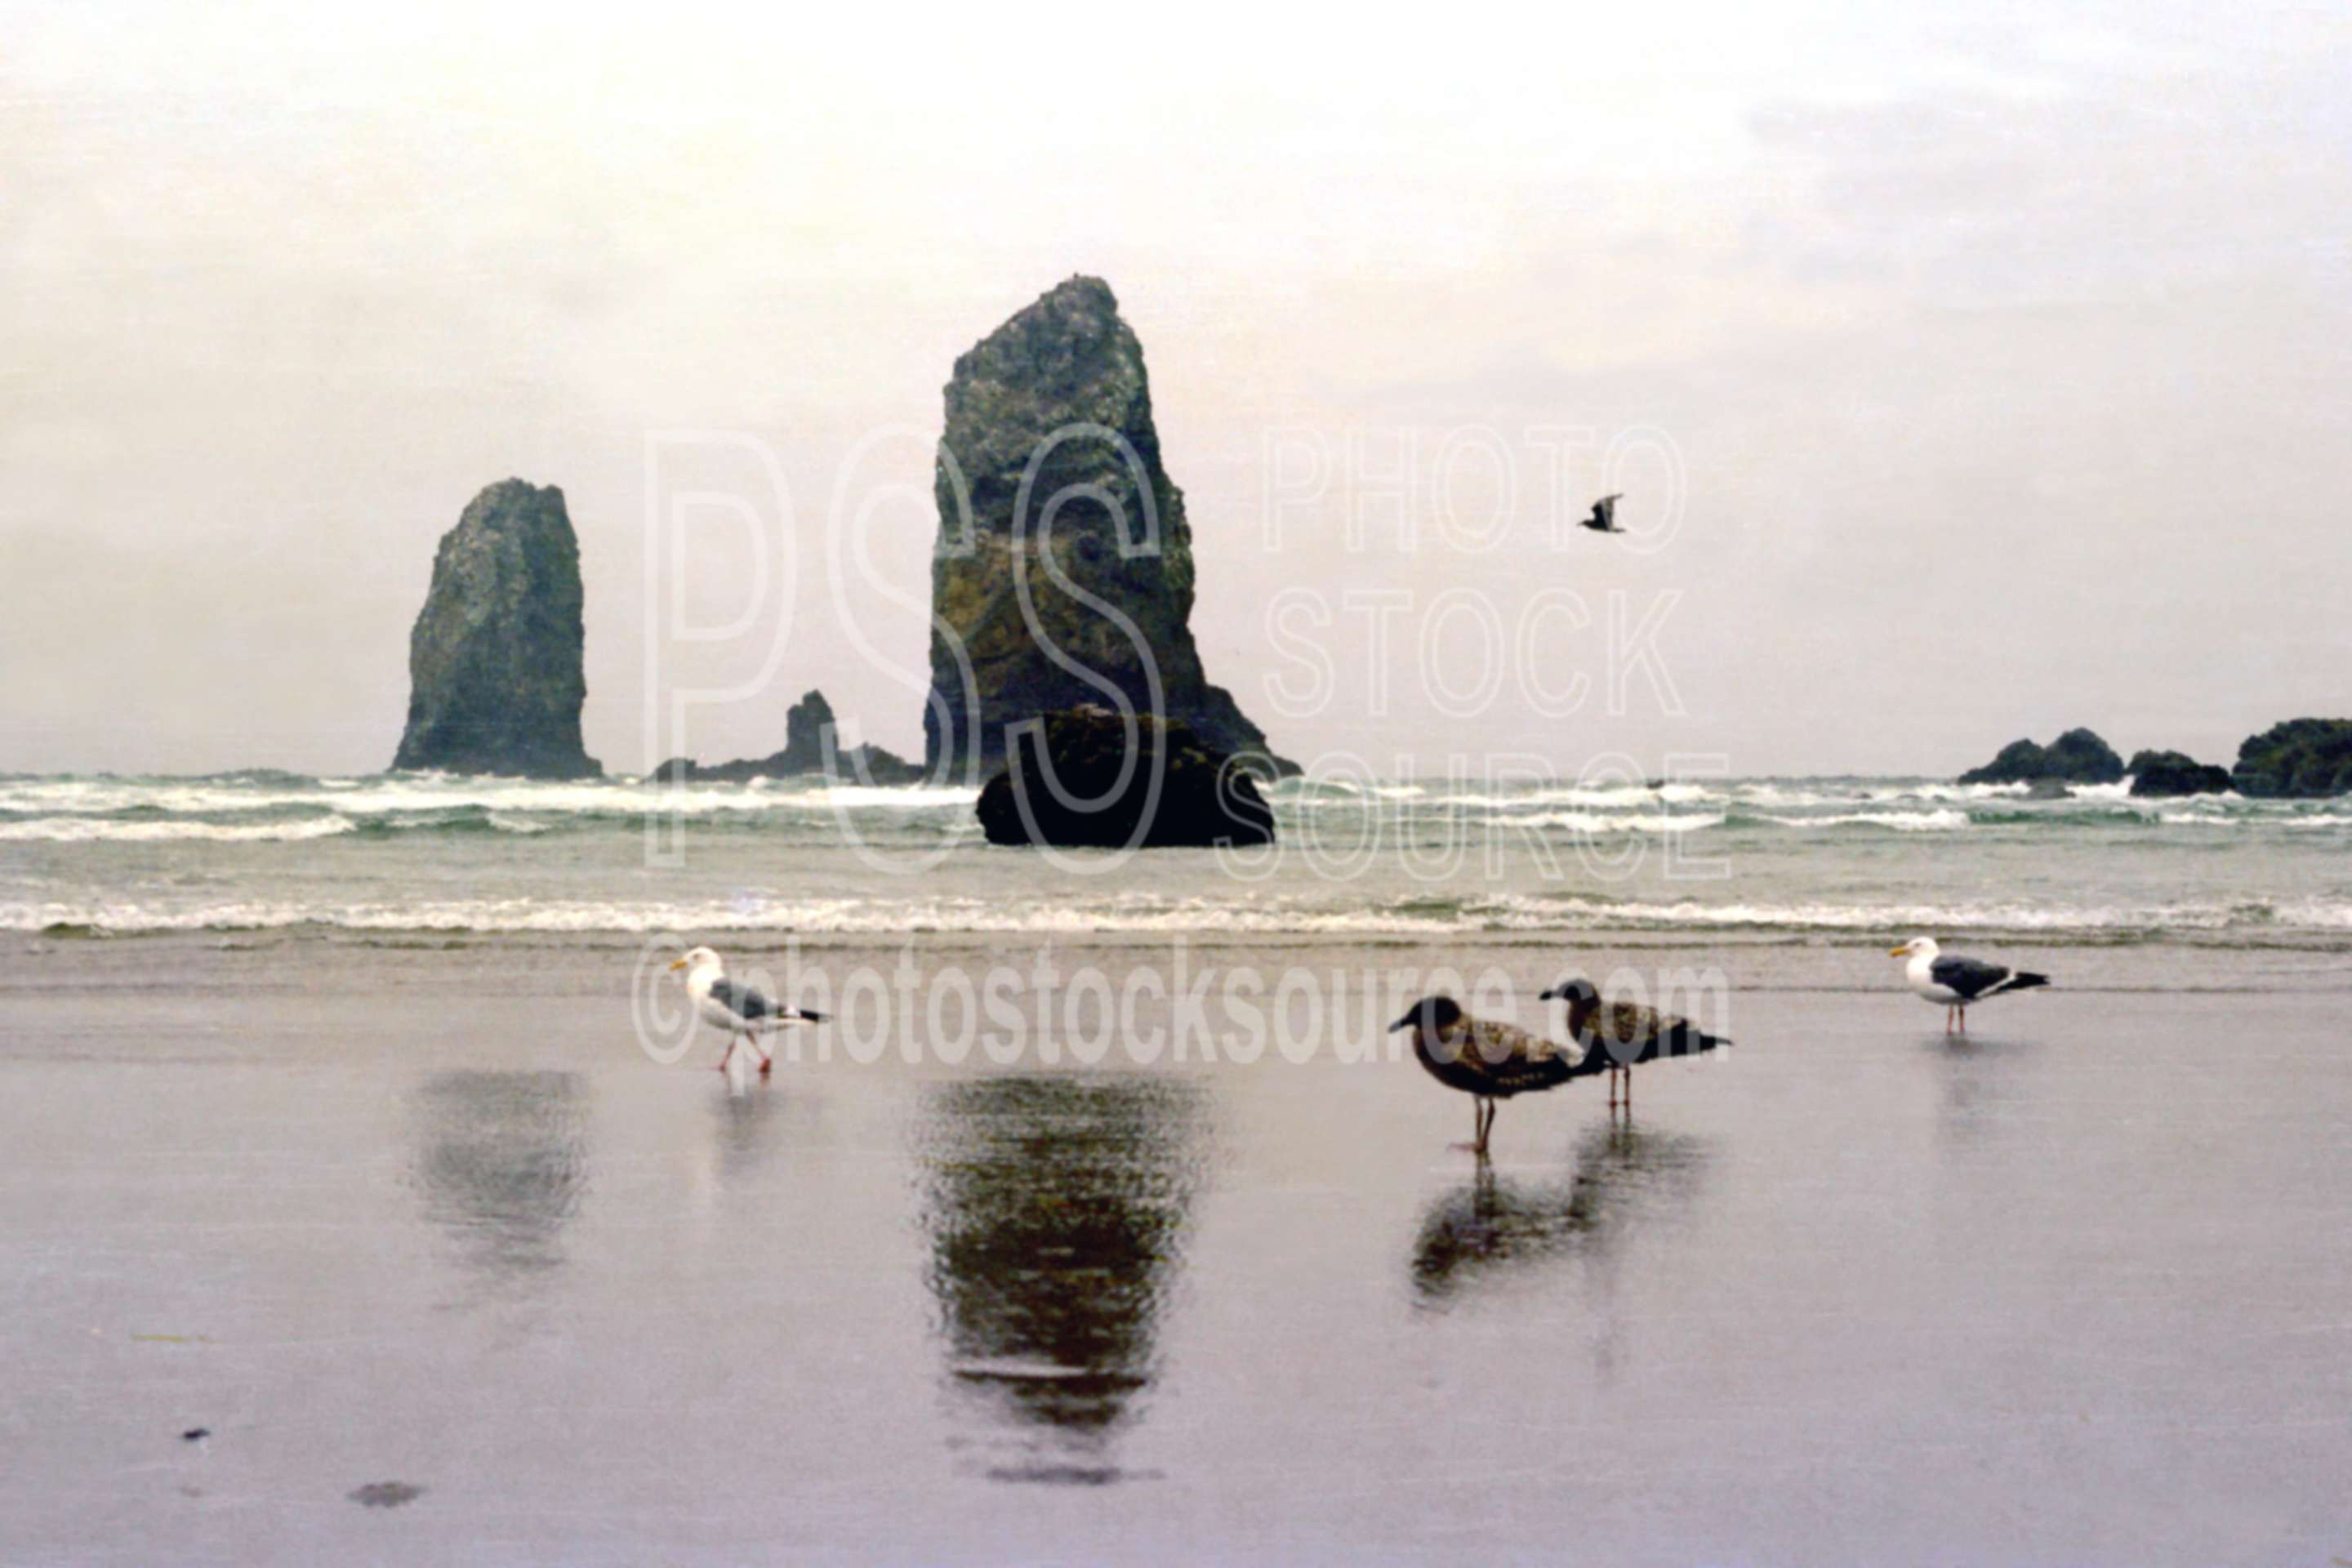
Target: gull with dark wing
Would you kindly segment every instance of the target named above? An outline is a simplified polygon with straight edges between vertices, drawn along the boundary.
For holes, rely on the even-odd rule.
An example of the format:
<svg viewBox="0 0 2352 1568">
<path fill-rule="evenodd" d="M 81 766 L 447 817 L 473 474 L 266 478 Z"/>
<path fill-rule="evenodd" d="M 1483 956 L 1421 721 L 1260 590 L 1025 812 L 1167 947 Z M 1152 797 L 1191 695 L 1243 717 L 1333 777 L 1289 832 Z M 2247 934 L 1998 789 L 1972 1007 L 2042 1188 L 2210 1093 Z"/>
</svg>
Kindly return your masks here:
<svg viewBox="0 0 2352 1568">
<path fill-rule="evenodd" d="M 1936 940 L 1921 935 L 1888 951 L 1890 956 L 1907 958 L 1906 973 L 1908 984 L 1922 999 L 1946 1006 L 1946 1033 L 1966 1032 L 1966 1006 L 2006 992 L 2048 986 L 2049 977 L 2036 973 L 2017 971 L 1972 957 L 1942 954 Z"/>
<path fill-rule="evenodd" d="M 696 947 L 668 966 L 673 971 L 685 969 L 687 989 L 701 1019 L 729 1033 L 729 1047 L 718 1068 L 724 1073 L 739 1046 L 747 1046 L 761 1058 L 760 1076 L 766 1077 L 772 1073 L 772 1055 L 757 1045 L 756 1037 L 796 1026 L 824 1022 L 825 1015 L 781 1004 L 756 989 L 728 978 L 720 956 L 708 947 Z"/>
<path fill-rule="evenodd" d="M 1714 1050 L 1732 1042 L 1699 1030 L 1686 1019 L 1623 1000 L 1605 1001 L 1591 980 L 1579 978 L 1564 982 L 1542 994 L 1542 1001 L 1559 1000 L 1568 1004 L 1567 1031 L 1584 1058 L 1580 1072 L 1606 1071 L 1609 1079 L 1610 1106 L 1612 1110 L 1622 1104 L 1630 1114 L 1631 1068 L 1664 1057 L 1678 1057 Z"/>
<path fill-rule="evenodd" d="M 1579 520 L 1580 526 L 1594 531 L 1608 533 L 1622 533 L 1626 531 L 1617 526 L 1614 520 L 1614 505 L 1622 496 L 1622 492 L 1617 492 L 1598 499 L 1592 505 L 1591 512 L 1587 518 Z"/>
<path fill-rule="evenodd" d="M 1411 1028 L 1416 1058 L 1429 1074 L 1445 1086 L 1472 1095 L 1475 1100 L 1474 1152 L 1485 1156 L 1499 1100 L 1555 1088 L 1580 1069 L 1583 1052 L 1509 1025 L 1471 1017 L 1450 997 L 1436 994 L 1419 1001 L 1389 1029 L 1391 1033 Z"/>
</svg>

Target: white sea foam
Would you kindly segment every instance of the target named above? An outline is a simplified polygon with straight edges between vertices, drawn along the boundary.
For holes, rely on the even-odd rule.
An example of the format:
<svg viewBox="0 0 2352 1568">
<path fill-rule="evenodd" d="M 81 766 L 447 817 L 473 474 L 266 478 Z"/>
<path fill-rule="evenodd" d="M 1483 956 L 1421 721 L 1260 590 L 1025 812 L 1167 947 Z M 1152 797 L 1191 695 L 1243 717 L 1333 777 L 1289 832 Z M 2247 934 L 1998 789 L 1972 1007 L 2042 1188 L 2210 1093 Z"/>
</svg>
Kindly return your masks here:
<svg viewBox="0 0 2352 1568">
<path fill-rule="evenodd" d="M 1893 785 L 1877 784 L 1859 786 L 1858 793 L 1865 800 L 1877 803 L 1891 803 L 1908 800 L 1973 801 L 2025 796 L 2030 787 L 2022 784 L 1960 784 L 1932 781 L 1919 781 Z"/>
<path fill-rule="evenodd" d="M 253 900 L 169 905 L 125 900 L 86 905 L 64 901 L 0 903 L 0 931 L 80 926 L 121 934 L 317 926 L 352 931 L 465 933 L 618 933 L 764 931 L 875 937 L 891 942 L 915 932 L 1078 937 L 1096 933 L 1316 936 L 1474 935 L 1479 932 L 1615 930 L 1892 931 L 2015 931 L 2055 936 L 2142 931 L 2218 931 L 2242 925 L 2271 931 L 2352 931 L 2352 902 L 2317 898 L 2281 905 L 2233 903 L 2080 907 L 1892 902 L 1622 902 L 1603 899 L 1503 896 L 1458 901 L 1417 897 L 1364 908 L 1312 900 L 1245 904 L 1222 900 L 1115 895 L 1084 900 L 1025 900 L 988 899 L 620 901 L 515 899 L 427 901 L 410 905 Z"/>
<path fill-rule="evenodd" d="M 1657 834 L 1686 832 L 1722 826 L 1727 819 L 1721 813 L 1609 814 L 1591 812 L 1553 812 L 1500 820 L 1499 826 L 1559 828 L 1584 835 L 1631 833 Z"/>
<path fill-rule="evenodd" d="M 1499 812 L 1529 810 L 1559 805 L 1631 809 L 1657 803 L 1668 797 L 1640 784 L 1594 787 L 1564 786 L 1501 794 L 1471 791 L 1426 796 L 1423 804 L 1434 807 L 1460 807 Z"/>
<path fill-rule="evenodd" d="M 977 797 L 977 789 L 828 784 L 818 779 L 721 785 L 559 784 L 523 780 L 400 775 L 367 781 L 320 781 L 314 785 L 247 784 L 208 780 L 155 783 L 111 780 L 24 779 L 0 782 L 0 811 L 93 814 L 140 808 L 185 815 L 215 815 L 315 807 L 365 816 L 472 808 L 558 814 L 702 814 L 845 807 L 921 810 L 970 805 Z"/>
<path fill-rule="evenodd" d="M 1857 798 L 1851 795 L 1833 796 L 1811 790 L 1788 788 L 1769 782 L 1740 785 L 1733 793 L 1732 799 L 1742 805 L 1789 808 L 1818 806 L 1844 802 Z"/>
<path fill-rule="evenodd" d="M 809 792 L 809 800 L 833 807 L 918 810 L 971 806 L 978 801 L 979 789 L 960 787 L 833 785 Z"/>
<path fill-rule="evenodd" d="M 1882 827 L 1899 832 L 1952 831 L 1968 828 L 1972 823 L 1968 813 L 1955 808 L 1928 811 L 1857 812 L 1812 816 L 1764 816 L 1763 820 L 1795 828 L 1813 828 L 1847 826 L 1864 826 Z"/>
<path fill-rule="evenodd" d="M 69 843 L 90 842 L 163 842 L 179 841 L 255 842 L 310 840 L 354 832 L 357 824 L 341 815 L 268 823 L 226 825 L 187 820 L 124 820 L 86 817 L 39 817 L 0 823 L 0 840 Z"/>
<path fill-rule="evenodd" d="M 2274 912 L 2277 923 L 2292 928 L 2312 928 L 2334 931 L 2352 931 L 2352 902 L 2315 899 L 2290 901 L 2279 905 Z"/>
</svg>

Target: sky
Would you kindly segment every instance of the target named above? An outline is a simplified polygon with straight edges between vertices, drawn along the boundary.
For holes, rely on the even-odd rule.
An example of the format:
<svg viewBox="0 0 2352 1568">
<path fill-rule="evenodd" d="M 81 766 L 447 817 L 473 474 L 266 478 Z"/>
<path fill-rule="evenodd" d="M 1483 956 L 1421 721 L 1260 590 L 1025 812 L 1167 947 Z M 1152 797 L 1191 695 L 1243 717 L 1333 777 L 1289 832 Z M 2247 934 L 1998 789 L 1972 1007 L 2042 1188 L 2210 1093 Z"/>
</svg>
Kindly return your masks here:
<svg viewBox="0 0 2352 1568">
<path fill-rule="evenodd" d="M 1286 755 L 1393 773 L 1515 756 L 1580 770 L 1948 773 L 2072 725 L 2227 763 L 2244 736 L 2286 716 L 2352 712 L 2352 13 L 2322 5 L 1678 4 L 1289 18 L 1268 8 L 991 9 L 944 22 L 884 9 L 415 5 L 370 18 L 304 5 L 59 6 L 0 5 L 0 771 L 371 771 L 389 763 L 407 703 L 406 647 L 438 538 L 479 488 L 511 474 L 565 490 L 586 580 L 588 748 L 614 770 L 776 750 L 790 701 L 818 686 L 860 738 L 919 755 L 940 395 L 957 353 L 1072 272 L 1106 277 L 1144 345 L 1163 449 L 1194 534 L 1202 656 Z M 1624 490 L 1622 541 L 1562 527 L 1601 489 Z"/>
</svg>

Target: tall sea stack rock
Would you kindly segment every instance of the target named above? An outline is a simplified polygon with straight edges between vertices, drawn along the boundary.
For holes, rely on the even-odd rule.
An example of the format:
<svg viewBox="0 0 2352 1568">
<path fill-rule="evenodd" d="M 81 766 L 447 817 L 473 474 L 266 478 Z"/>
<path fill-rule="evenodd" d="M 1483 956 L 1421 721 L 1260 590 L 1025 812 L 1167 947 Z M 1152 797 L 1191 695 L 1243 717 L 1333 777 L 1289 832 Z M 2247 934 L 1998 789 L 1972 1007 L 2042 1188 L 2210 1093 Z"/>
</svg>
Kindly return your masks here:
<svg viewBox="0 0 2352 1568">
<path fill-rule="evenodd" d="M 439 543 L 429 593 L 412 631 L 410 659 L 412 691 L 405 730 L 393 767 L 568 779 L 599 775 L 602 769 L 584 751 L 580 722 L 584 700 L 583 595 L 577 544 L 560 489 L 510 479 L 481 490 Z"/>
<path fill-rule="evenodd" d="M 1007 726 L 1050 712 L 1110 700 L 1107 682 L 1145 713 L 1154 710 L 1150 671 L 1158 673 L 1158 716 L 1186 723 L 1211 751 L 1244 757 L 1267 773 L 1290 772 L 1226 690 L 1207 682 L 1189 625 L 1195 574 L 1182 496 L 1163 468 L 1140 346 L 1102 279 L 1075 276 L 1020 311 L 958 361 L 945 392 L 946 419 L 934 486 L 941 529 L 933 557 L 932 691 L 924 720 L 928 763 L 991 768 L 1003 760 Z"/>
</svg>

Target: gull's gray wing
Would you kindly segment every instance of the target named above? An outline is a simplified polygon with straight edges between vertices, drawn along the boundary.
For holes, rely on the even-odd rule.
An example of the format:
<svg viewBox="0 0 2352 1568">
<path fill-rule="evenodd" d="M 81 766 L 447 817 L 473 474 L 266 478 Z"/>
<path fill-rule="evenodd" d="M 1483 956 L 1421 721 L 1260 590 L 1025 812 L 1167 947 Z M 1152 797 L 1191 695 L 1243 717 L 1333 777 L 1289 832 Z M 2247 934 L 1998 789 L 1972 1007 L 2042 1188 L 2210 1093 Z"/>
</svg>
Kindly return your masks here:
<svg viewBox="0 0 2352 1568">
<path fill-rule="evenodd" d="M 1974 958 L 1955 955 L 1938 957 L 1931 963 L 1930 974 L 1934 982 L 1949 989 L 1965 1000 L 1975 998 L 1998 986 L 2013 973 L 2008 968 Z"/>
<path fill-rule="evenodd" d="M 822 1021 L 822 1015 L 780 1004 L 756 989 L 722 977 L 713 983 L 709 994 L 713 999 L 749 1023 L 766 1019 Z"/>
</svg>

